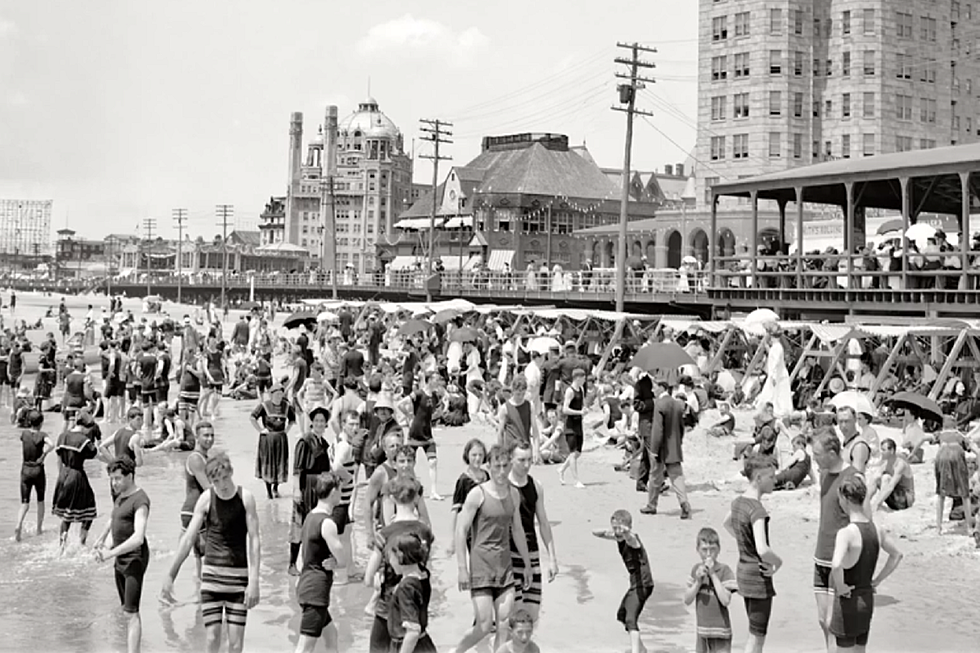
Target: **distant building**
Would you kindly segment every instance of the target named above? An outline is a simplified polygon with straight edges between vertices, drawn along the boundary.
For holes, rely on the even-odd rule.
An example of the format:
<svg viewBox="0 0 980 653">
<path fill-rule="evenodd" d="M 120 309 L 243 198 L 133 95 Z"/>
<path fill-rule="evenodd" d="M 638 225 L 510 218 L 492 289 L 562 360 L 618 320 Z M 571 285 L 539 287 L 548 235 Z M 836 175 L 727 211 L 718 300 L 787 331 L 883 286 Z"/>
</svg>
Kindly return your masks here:
<svg viewBox="0 0 980 653">
<path fill-rule="evenodd" d="M 405 154 L 402 132 L 381 110 L 375 98 L 367 98 L 353 113 L 339 120 L 335 152 L 337 171 L 334 183 L 334 207 L 336 222 L 336 247 L 338 268 L 351 265 L 359 272 L 374 270 L 375 244 L 379 236 L 390 233 L 395 219 L 412 204 L 412 159 Z M 263 213 L 261 231 L 269 236 L 262 239 L 265 244 L 283 242 L 303 247 L 309 252 L 315 265 L 322 265 L 324 215 L 320 215 L 325 180 L 324 137 L 322 130 L 308 143 L 306 161 L 301 158 L 303 127 L 302 113 L 293 113 L 290 131 L 290 166 L 287 193 L 281 209 L 274 197 Z"/>
<path fill-rule="evenodd" d="M 447 270 L 484 264 L 492 270 L 524 270 L 528 266 L 559 265 L 566 269 L 578 269 L 587 258 L 598 266 L 605 255 L 598 248 L 586 249 L 586 242 L 572 236 L 573 231 L 618 222 L 620 209 L 619 190 L 583 147 L 570 149 L 567 136 L 556 134 L 520 134 L 483 138 L 482 153 L 466 165 L 451 167 L 444 182 L 437 189 L 436 253 Z M 395 225 L 395 234 L 379 244 L 380 254 L 392 269 L 424 265 L 428 246 L 428 229 L 433 202 L 431 192 L 421 196 Z M 657 204 L 644 194 L 629 203 L 630 220 L 654 217 Z"/>
<path fill-rule="evenodd" d="M 287 242 L 285 238 L 285 233 L 286 197 L 271 197 L 260 217 L 259 229 L 261 236 L 260 240 L 262 245 L 269 245 L 282 242 Z"/>
<path fill-rule="evenodd" d="M 0 267 L 4 272 L 16 270 L 32 270 L 51 256 L 51 215 L 53 202 L 48 200 L 0 199 Z"/>
</svg>

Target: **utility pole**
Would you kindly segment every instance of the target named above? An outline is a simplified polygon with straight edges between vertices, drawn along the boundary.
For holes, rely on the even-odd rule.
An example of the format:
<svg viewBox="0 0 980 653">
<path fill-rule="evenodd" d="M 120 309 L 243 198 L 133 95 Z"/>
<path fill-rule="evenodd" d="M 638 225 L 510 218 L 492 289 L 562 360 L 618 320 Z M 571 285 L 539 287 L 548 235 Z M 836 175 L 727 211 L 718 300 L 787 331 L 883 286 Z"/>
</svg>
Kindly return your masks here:
<svg viewBox="0 0 980 653">
<path fill-rule="evenodd" d="M 225 204 L 220 204 L 216 206 L 216 214 L 220 221 L 216 224 L 222 227 L 222 250 L 223 260 L 221 282 L 221 306 L 223 312 L 226 305 L 226 280 L 228 269 L 227 242 L 227 232 L 229 224 L 233 217 L 234 211 L 233 205 Z"/>
<path fill-rule="evenodd" d="M 177 299 L 178 305 L 182 300 L 182 246 L 184 226 L 187 216 L 187 209 L 179 208 L 173 210 L 173 219 L 176 224 L 178 232 L 177 253 L 176 269 L 177 273 Z"/>
<path fill-rule="evenodd" d="M 636 108 L 636 91 L 645 87 L 644 83 L 655 83 L 654 79 L 640 75 L 640 69 L 655 69 L 655 63 L 639 60 L 640 52 L 657 53 L 657 49 L 644 47 L 635 42 L 631 44 L 617 43 L 617 47 L 629 50 L 630 58 L 616 57 L 615 63 L 626 65 L 629 70 L 628 74 L 616 73 L 616 77 L 627 82 L 618 85 L 619 101 L 622 106 L 613 106 L 612 110 L 625 112 L 627 116 L 624 162 L 623 166 L 618 249 L 616 259 L 617 276 L 616 295 L 616 311 L 624 312 L 627 268 L 628 211 L 631 167 L 631 152 L 633 133 L 633 119 L 636 114 L 650 116 L 654 114 Z"/>
<path fill-rule="evenodd" d="M 152 217 L 148 217 L 143 219 L 144 236 L 146 243 L 145 250 L 145 254 L 147 261 L 146 276 L 147 274 L 147 296 L 151 295 L 151 264 L 152 242 L 154 236 L 154 232 L 156 228 L 157 219 Z"/>
<path fill-rule="evenodd" d="M 452 123 L 436 119 L 420 119 L 421 126 L 419 130 L 423 132 L 421 140 L 430 142 L 434 144 L 434 152 L 430 155 L 419 155 L 420 158 L 433 160 L 432 197 L 432 204 L 430 218 L 428 246 L 427 269 L 425 280 L 426 300 L 432 302 L 432 295 L 430 281 L 433 271 L 433 262 L 435 239 L 435 224 L 438 202 L 437 193 L 439 160 L 451 160 L 452 157 L 440 155 L 440 145 L 444 143 L 449 144 L 454 142 L 445 137 L 452 136 L 452 132 L 445 129 L 453 127 Z"/>
</svg>

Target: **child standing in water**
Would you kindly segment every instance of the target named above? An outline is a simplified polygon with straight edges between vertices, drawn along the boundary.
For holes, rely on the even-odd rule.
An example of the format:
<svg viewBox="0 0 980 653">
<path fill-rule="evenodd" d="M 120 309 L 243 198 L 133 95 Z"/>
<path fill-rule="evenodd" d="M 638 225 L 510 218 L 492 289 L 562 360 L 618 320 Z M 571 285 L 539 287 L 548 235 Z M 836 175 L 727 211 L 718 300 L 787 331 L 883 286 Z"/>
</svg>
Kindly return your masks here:
<svg viewBox="0 0 980 653">
<path fill-rule="evenodd" d="M 621 509 L 615 511 L 611 518 L 611 530 L 594 530 L 592 534 L 599 538 L 617 541 L 619 552 L 630 576 L 630 587 L 620 604 L 616 618 L 623 624 L 630 636 L 631 646 L 631 653 L 646 653 L 647 649 L 642 641 L 638 625 L 638 618 L 654 588 L 654 583 L 647 553 L 638 535 L 632 532 L 632 517 L 628 511 Z"/>
<path fill-rule="evenodd" d="M 701 528 L 697 538 L 697 549 L 703 564 L 695 565 L 692 570 L 684 596 L 684 605 L 689 605 L 696 600 L 697 636 L 696 649 L 697 653 L 730 653 L 731 649 L 732 632 L 728 608 L 733 592 L 737 591 L 737 584 L 734 573 L 728 566 L 716 560 L 720 551 L 720 541 L 717 531 L 711 528 Z"/>
<path fill-rule="evenodd" d="M 402 653 L 435 653 L 436 649 L 427 632 L 429 602 L 431 594 L 431 587 L 428 573 L 423 566 L 428 557 L 428 547 L 416 533 L 405 533 L 396 536 L 388 555 L 388 561 L 392 568 L 401 578 L 392 595 L 388 610 L 387 624 L 391 643 L 390 650 Z"/>
</svg>

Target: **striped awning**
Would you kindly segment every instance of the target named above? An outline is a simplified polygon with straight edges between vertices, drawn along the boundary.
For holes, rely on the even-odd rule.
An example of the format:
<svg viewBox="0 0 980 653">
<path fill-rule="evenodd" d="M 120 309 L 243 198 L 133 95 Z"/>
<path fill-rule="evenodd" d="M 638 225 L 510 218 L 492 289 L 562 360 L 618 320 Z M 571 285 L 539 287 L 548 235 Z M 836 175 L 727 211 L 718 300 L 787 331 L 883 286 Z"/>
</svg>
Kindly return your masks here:
<svg viewBox="0 0 980 653">
<path fill-rule="evenodd" d="M 396 256 L 388 265 L 388 270 L 405 270 L 414 268 L 417 262 L 421 262 L 423 260 L 414 256 Z"/>
<path fill-rule="evenodd" d="M 512 266 L 513 259 L 515 254 L 515 250 L 505 249 L 495 249 L 490 254 L 488 265 L 489 269 L 499 271 L 504 269 L 505 262 L 508 266 Z"/>
<path fill-rule="evenodd" d="M 407 218 L 395 223 L 394 227 L 399 229 L 414 230 L 422 230 L 430 228 L 430 217 L 424 217 L 422 218 Z M 435 220 L 435 225 L 437 228 L 443 225 L 444 219 L 437 217 Z"/>
<path fill-rule="evenodd" d="M 444 227 L 449 228 L 472 227 L 473 223 L 473 216 L 457 216 L 451 218 L 445 223 Z"/>
</svg>

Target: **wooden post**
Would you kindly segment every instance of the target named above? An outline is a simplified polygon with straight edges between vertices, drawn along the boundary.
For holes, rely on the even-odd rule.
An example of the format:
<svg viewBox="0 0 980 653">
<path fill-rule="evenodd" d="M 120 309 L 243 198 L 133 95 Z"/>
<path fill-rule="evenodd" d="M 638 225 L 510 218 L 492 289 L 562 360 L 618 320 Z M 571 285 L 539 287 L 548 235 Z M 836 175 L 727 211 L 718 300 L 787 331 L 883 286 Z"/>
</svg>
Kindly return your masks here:
<svg viewBox="0 0 980 653">
<path fill-rule="evenodd" d="M 790 375 L 790 384 L 794 381 L 800 372 L 807 357 L 811 356 L 814 352 L 814 346 L 817 344 L 818 338 L 815 334 L 811 334 L 811 335 L 799 358 L 798 358 Z"/>
<path fill-rule="evenodd" d="M 963 328 L 957 338 L 929 392 L 928 397 L 933 400 L 937 399 L 945 383 L 946 379 L 949 375 L 969 334 L 969 328 Z"/>
<path fill-rule="evenodd" d="M 845 291 L 852 289 L 853 285 L 854 226 L 855 214 L 853 187 L 853 182 L 845 182 L 846 200 L 844 242 L 844 248 L 846 257 L 846 282 Z"/>
<path fill-rule="evenodd" d="M 875 402 L 876 395 L 880 387 L 889 374 L 892 367 L 908 336 L 907 333 L 899 336 L 896 343 L 892 349 L 878 373 L 869 393 L 869 398 L 877 408 L 880 402 Z"/>
<path fill-rule="evenodd" d="M 622 335 L 627 318 L 622 318 L 617 321 L 614 333 L 607 346 L 601 358 L 596 367 L 595 376 L 598 377 L 603 372 L 613 348 L 619 341 Z"/>
<path fill-rule="evenodd" d="M 759 223 L 758 206 L 758 191 L 754 190 L 751 193 L 751 202 L 752 206 L 751 217 L 751 243 L 749 251 L 750 261 L 750 273 L 752 281 L 752 286 L 756 288 L 760 287 L 758 276 L 758 268 L 757 264 L 758 246 Z"/>
<path fill-rule="evenodd" d="M 971 242 L 970 225 L 971 192 L 969 172 L 961 172 L 959 175 L 961 183 L 961 226 L 960 243 L 961 275 L 958 288 L 964 290 L 972 290 L 973 286 L 969 272 L 969 255 Z"/>
<path fill-rule="evenodd" d="M 908 240 L 906 234 L 910 225 L 910 219 L 911 203 L 909 183 L 911 179 L 904 177 L 900 179 L 902 203 L 902 211 L 903 227 L 901 243 L 903 256 L 902 263 L 901 290 L 906 290 L 909 288 L 908 281 L 909 262 L 908 251 Z"/>
<path fill-rule="evenodd" d="M 709 374 L 715 370 L 717 366 L 721 363 L 729 345 L 739 330 L 734 325 L 730 325 L 727 330 L 720 345 L 714 356 L 708 365 L 706 372 Z"/>
<path fill-rule="evenodd" d="M 804 193 L 804 188 L 800 186 L 795 188 L 796 200 L 796 233 L 797 247 L 796 258 L 797 280 L 797 288 L 800 289 L 804 288 L 805 283 L 803 271 L 804 271 L 804 257 L 803 259 L 804 245 L 803 231 L 804 223 L 804 205 L 803 201 Z"/>
<path fill-rule="evenodd" d="M 709 237 L 708 267 L 709 271 L 709 283 L 710 287 L 719 287 L 723 284 L 720 284 L 717 276 L 718 270 L 716 258 L 722 253 L 718 250 L 719 246 L 717 206 L 718 199 L 712 191 L 711 200 L 711 212 L 710 225 L 711 233 Z"/>
</svg>

